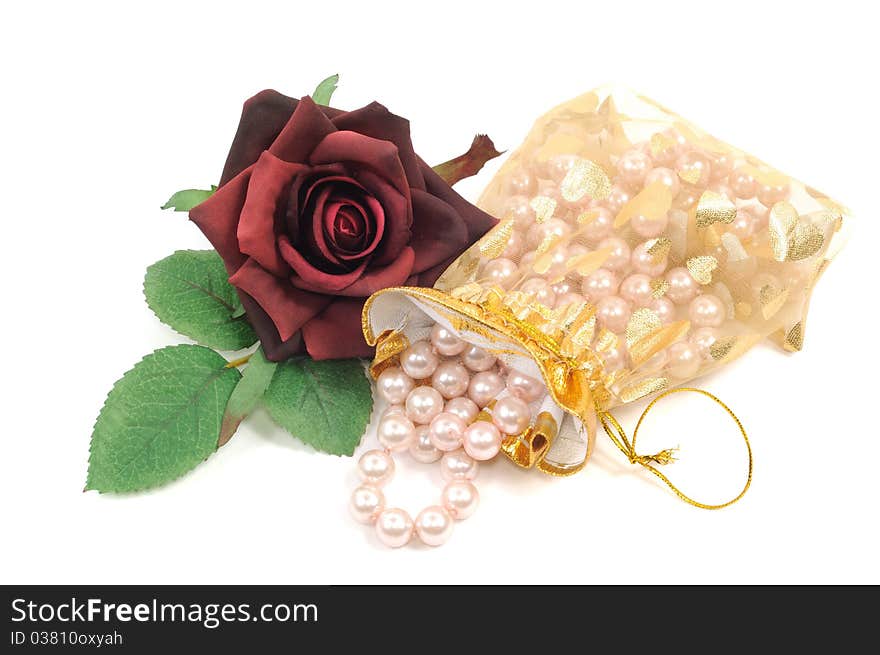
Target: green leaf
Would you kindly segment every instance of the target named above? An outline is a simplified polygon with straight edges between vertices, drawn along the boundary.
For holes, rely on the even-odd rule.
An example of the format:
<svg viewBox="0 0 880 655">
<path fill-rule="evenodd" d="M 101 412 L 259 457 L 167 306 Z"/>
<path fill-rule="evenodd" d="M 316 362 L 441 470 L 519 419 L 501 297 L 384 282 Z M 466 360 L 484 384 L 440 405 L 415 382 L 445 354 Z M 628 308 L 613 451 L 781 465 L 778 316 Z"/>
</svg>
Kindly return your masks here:
<svg viewBox="0 0 880 655">
<path fill-rule="evenodd" d="M 165 204 L 161 208 L 162 210 L 169 209 L 179 212 L 187 212 L 197 205 L 206 200 L 216 191 L 217 186 L 212 185 L 210 190 L 196 189 L 188 189 L 179 191 L 173 194 Z"/>
<path fill-rule="evenodd" d="M 362 436 L 369 421 L 372 408 L 371 387 L 360 360 L 356 359 L 314 361 L 309 358 L 296 358 L 278 365 L 271 383 L 263 397 L 263 403 L 274 420 L 300 440 L 321 451 L 338 455 L 352 455 Z"/>
<path fill-rule="evenodd" d="M 86 490 L 105 492 L 131 492 L 159 486 L 180 477 L 216 451 L 223 414 L 229 397 L 242 375 L 234 368 L 228 368 L 226 359 L 210 349 L 195 344 L 164 347 L 145 357 L 121 378 L 110 392 L 96 422 L 92 436 Z"/>
<path fill-rule="evenodd" d="M 321 105 L 329 105 L 330 100 L 337 87 L 339 76 L 337 73 L 326 78 L 319 83 L 311 96 L 315 103 Z"/>
<path fill-rule="evenodd" d="M 223 424 L 217 446 L 223 446 L 233 435 L 238 426 L 245 417 L 252 412 L 272 380 L 278 363 L 267 361 L 261 347 L 251 357 L 238 384 L 229 399 L 223 419 Z"/>
<path fill-rule="evenodd" d="M 150 266 L 147 270 L 144 283 L 144 292 L 148 305 L 161 321 L 182 334 L 204 345 L 221 350 L 237 350 L 251 346 L 258 338 L 244 315 L 237 315 L 239 300 L 234 287 L 229 283 L 226 269 L 219 255 L 213 250 L 181 250 Z"/>
</svg>

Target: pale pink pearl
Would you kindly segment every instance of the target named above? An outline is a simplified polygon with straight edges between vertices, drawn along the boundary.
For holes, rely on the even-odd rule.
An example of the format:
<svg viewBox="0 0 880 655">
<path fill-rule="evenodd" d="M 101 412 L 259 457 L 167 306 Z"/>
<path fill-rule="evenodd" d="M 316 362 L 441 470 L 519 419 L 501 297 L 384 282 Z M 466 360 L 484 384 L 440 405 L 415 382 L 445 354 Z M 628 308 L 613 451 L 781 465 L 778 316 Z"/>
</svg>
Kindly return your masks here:
<svg viewBox="0 0 880 655">
<path fill-rule="evenodd" d="M 754 233 L 759 233 L 768 227 L 770 209 L 759 204 L 753 206 L 749 206 L 748 210 L 753 217 L 753 227 Z"/>
<path fill-rule="evenodd" d="M 634 305 L 640 307 L 648 305 L 653 298 L 653 290 L 651 286 L 651 277 L 641 273 L 634 273 L 625 278 L 621 284 L 619 292 L 620 296 Z"/>
<path fill-rule="evenodd" d="M 679 153 L 680 153 L 691 147 L 691 145 L 687 138 L 677 130 L 673 128 L 669 128 L 663 133 L 674 142 L 674 146 Z"/>
<path fill-rule="evenodd" d="M 417 517 L 415 521 L 415 531 L 421 541 L 427 545 L 432 546 L 438 546 L 443 544 L 447 541 L 453 532 L 454 520 L 448 511 L 443 506 L 429 506 L 422 510 Z"/>
<path fill-rule="evenodd" d="M 388 547 L 397 548 L 406 545 L 411 539 L 414 529 L 414 524 L 408 513 L 401 509 L 397 508 L 389 508 L 379 513 L 376 519 L 376 529 L 377 535 L 381 542 Z"/>
<path fill-rule="evenodd" d="M 754 197 L 757 185 L 753 176 L 746 172 L 741 170 L 734 170 L 730 175 L 728 179 L 728 183 L 738 198 L 745 200 Z"/>
<path fill-rule="evenodd" d="M 771 207 L 777 203 L 787 200 L 790 194 L 790 186 L 787 182 L 779 185 L 772 185 L 760 184 L 757 189 L 756 194 L 758 201 L 766 207 Z"/>
<path fill-rule="evenodd" d="M 643 238 L 652 238 L 657 237 L 664 233 L 668 226 L 668 218 L 665 214 L 658 218 L 648 218 L 641 214 L 637 214 L 631 218 L 630 223 L 634 231 Z"/>
<path fill-rule="evenodd" d="M 564 179 L 566 175 L 573 167 L 577 162 L 579 158 L 577 156 L 568 154 L 562 154 L 551 157 L 544 166 L 544 172 L 549 178 L 558 184 Z"/>
<path fill-rule="evenodd" d="M 633 149 L 623 153 L 615 164 L 620 178 L 628 187 L 635 188 L 641 186 L 646 175 L 652 166 L 651 158 L 644 152 Z"/>
<path fill-rule="evenodd" d="M 457 361 L 447 361 L 439 364 L 432 377 L 431 381 L 432 385 L 444 398 L 448 399 L 463 395 L 467 389 L 470 378 L 468 370 Z"/>
<path fill-rule="evenodd" d="M 711 359 L 711 354 L 710 350 L 712 346 L 718 339 L 718 332 L 714 328 L 708 327 L 703 327 L 692 331 L 689 339 L 690 343 L 696 347 L 702 359 L 707 360 Z"/>
<path fill-rule="evenodd" d="M 597 304 L 597 313 L 598 321 L 602 326 L 611 331 L 619 334 L 624 332 L 628 323 L 631 313 L 631 308 L 629 303 L 624 299 L 618 296 L 609 296 L 600 300 Z"/>
<path fill-rule="evenodd" d="M 541 223 L 537 223 L 531 226 L 526 234 L 526 243 L 529 248 L 534 249 L 543 243 L 548 236 L 552 235 L 556 241 L 568 236 L 571 232 L 571 226 L 564 221 L 558 218 L 550 218 Z"/>
<path fill-rule="evenodd" d="M 571 292 L 557 297 L 557 300 L 554 306 L 556 308 L 562 308 L 584 302 L 585 300 L 583 295 L 573 292 Z"/>
<path fill-rule="evenodd" d="M 549 198 L 557 202 L 557 204 L 561 204 L 562 200 L 561 194 L 558 186 L 554 182 L 545 180 L 540 180 L 537 195 Z"/>
<path fill-rule="evenodd" d="M 397 413 L 405 415 L 405 409 L 403 405 L 397 404 L 393 404 L 387 406 L 380 417 L 383 418 L 388 415 Z"/>
<path fill-rule="evenodd" d="M 358 471 L 361 478 L 365 483 L 381 487 L 385 485 L 393 477 L 395 470 L 394 462 L 391 456 L 382 450 L 375 449 L 366 452 L 359 458 L 358 465 Z"/>
<path fill-rule="evenodd" d="M 415 380 L 425 379 L 429 377 L 433 374 L 439 363 L 439 359 L 435 353 L 432 344 L 425 340 L 421 340 L 414 343 L 401 353 L 400 358 L 401 367 L 406 374 Z"/>
<path fill-rule="evenodd" d="M 525 271 L 532 269 L 534 263 L 537 256 L 537 254 L 534 250 L 524 253 L 519 261 L 521 269 Z"/>
<path fill-rule="evenodd" d="M 671 345 L 668 350 L 669 356 L 668 370 L 673 377 L 683 379 L 693 377 L 697 372 L 700 365 L 700 355 L 696 348 L 688 342 L 684 341 L 680 341 Z"/>
<path fill-rule="evenodd" d="M 676 143 L 656 153 L 657 154 L 652 153 L 654 164 L 657 166 L 667 167 L 673 165 L 677 159 L 681 151 L 681 147 Z M 646 180 L 645 185 L 647 186 L 648 182 Z"/>
<path fill-rule="evenodd" d="M 711 165 L 709 160 L 706 156 L 694 151 L 683 153 L 678 159 L 676 165 L 676 169 L 682 178 L 688 180 L 688 182 L 696 186 L 704 188 L 708 185 L 711 177 Z"/>
<path fill-rule="evenodd" d="M 666 324 L 670 323 L 674 320 L 676 312 L 676 308 L 673 302 L 667 298 L 662 297 L 653 299 L 648 303 L 647 307 L 654 311 L 660 319 L 662 324 Z"/>
<path fill-rule="evenodd" d="M 471 379 L 468 388 L 468 397 L 481 408 L 486 406 L 490 402 L 504 389 L 505 385 L 504 381 L 501 376 L 493 371 L 482 371 L 474 375 Z"/>
<path fill-rule="evenodd" d="M 754 232 L 754 218 L 748 210 L 741 208 L 737 210 L 734 221 L 728 226 L 728 231 L 734 234 L 741 242 L 750 238 Z"/>
<path fill-rule="evenodd" d="M 568 271 L 567 264 L 569 257 L 566 246 L 560 245 L 551 250 L 550 265 L 544 276 L 548 279 L 555 279 L 565 275 Z"/>
<path fill-rule="evenodd" d="M 523 283 L 520 288 L 524 293 L 534 294 L 535 301 L 547 307 L 552 307 L 555 305 L 556 295 L 551 286 L 543 278 L 531 278 Z"/>
<path fill-rule="evenodd" d="M 628 190 L 623 187 L 615 185 L 610 191 L 608 196 L 602 201 L 604 205 L 612 214 L 616 216 L 624 205 L 630 200 L 632 196 Z"/>
<path fill-rule="evenodd" d="M 598 249 L 610 249 L 609 255 L 603 264 L 603 268 L 618 272 L 626 268 L 629 263 L 631 255 L 631 251 L 629 246 L 626 241 L 618 237 L 609 237 L 602 240 L 598 245 Z"/>
<path fill-rule="evenodd" d="M 431 332 L 431 343 L 438 353 L 445 356 L 454 356 L 459 354 L 464 350 L 466 343 L 451 330 L 439 324 L 435 324 Z"/>
<path fill-rule="evenodd" d="M 459 448 L 466 428 L 466 423 L 457 415 L 447 412 L 442 412 L 435 417 L 431 423 L 429 429 L 429 437 L 432 444 L 438 449 L 442 451 L 451 451 Z"/>
<path fill-rule="evenodd" d="M 614 216 L 607 208 L 601 207 L 593 207 L 588 211 L 596 216 L 581 228 L 583 238 L 591 244 L 595 244 L 610 235 L 613 227 Z"/>
<path fill-rule="evenodd" d="M 485 421 L 476 421 L 466 428 L 463 439 L 464 451 L 472 458 L 479 461 L 486 461 L 495 457 L 500 449 L 502 436 L 498 428 L 492 423 Z"/>
<path fill-rule="evenodd" d="M 728 184 L 721 182 L 715 182 L 709 185 L 709 189 L 714 192 L 726 197 L 732 202 L 736 202 L 736 194 L 733 190 Z"/>
<path fill-rule="evenodd" d="M 618 339 L 617 346 L 606 350 L 599 354 L 603 362 L 603 366 L 606 373 L 614 372 L 624 367 L 628 364 L 628 354 L 626 350 L 626 345 L 624 339 Z"/>
<path fill-rule="evenodd" d="M 517 228 L 521 230 L 525 230 L 535 222 L 535 211 L 531 208 L 529 196 L 511 196 L 502 212 L 503 218 L 512 218 Z"/>
<path fill-rule="evenodd" d="M 376 383 L 378 392 L 388 403 L 395 404 L 401 404 L 405 401 L 408 394 L 414 387 L 414 381 L 399 368 L 395 367 L 389 367 L 382 372 L 377 379 Z"/>
<path fill-rule="evenodd" d="M 510 259 L 499 257 L 488 262 L 483 270 L 483 275 L 491 283 L 506 289 L 512 283 L 516 275 L 518 269 L 517 264 Z"/>
<path fill-rule="evenodd" d="M 645 185 L 646 187 L 658 181 L 669 188 L 673 198 L 677 196 L 680 190 L 680 182 L 677 174 L 669 168 L 663 167 L 659 167 L 651 170 L 645 177 Z"/>
<path fill-rule="evenodd" d="M 648 242 L 644 242 L 636 246 L 632 251 L 631 262 L 633 268 L 636 272 L 655 277 L 660 276 L 666 269 L 668 259 L 665 255 L 656 262 L 654 257 L 648 250 Z"/>
<path fill-rule="evenodd" d="M 568 279 L 564 279 L 560 281 L 552 284 L 549 286 L 558 297 L 566 294 L 574 292 L 574 287 Z"/>
<path fill-rule="evenodd" d="M 467 397 L 462 396 L 448 400 L 445 406 L 444 412 L 454 414 L 463 420 L 467 424 L 474 420 L 480 410 L 478 406 Z"/>
<path fill-rule="evenodd" d="M 525 245 L 523 237 L 519 231 L 513 231 L 508 238 L 507 243 L 500 256 L 509 259 L 516 259 L 521 255 Z"/>
<path fill-rule="evenodd" d="M 724 304 L 716 295 L 706 293 L 696 297 L 691 302 L 689 306 L 689 317 L 693 325 L 697 327 L 718 327 L 723 324 L 726 317 L 726 309 Z"/>
<path fill-rule="evenodd" d="M 377 428 L 377 435 L 378 439 L 383 446 L 389 450 L 398 451 L 406 450 L 415 437 L 415 428 L 413 424 L 407 417 L 400 414 L 392 414 L 381 420 Z"/>
<path fill-rule="evenodd" d="M 475 512 L 479 504 L 479 494 L 476 487 L 470 482 L 466 480 L 455 480 L 448 483 L 443 490 L 442 495 L 442 504 L 453 517 L 456 520 L 464 520 L 472 516 Z"/>
<path fill-rule="evenodd" d="M 703 188 L 687 184 L 682 184 L 681 189 L 674 201 L 674 207 L 681 210 L 688 211 L 695 206 L 704 192 Z"/>
<path fill-rule="evenodd" d="M 478 472 L 478 463 L 462 449 L 444 453 L 440 463 L 441 469 L 441 474 L 445 480 L 449 481 L 456 480 L 473 480 L 476 476 Z"/>
<path fill-rule="evenodd" d="M 674 302 L 679 304 L 688 302 L 694 298 L 699 292 L 699 285 L 690 274 L 686 267 L 677 267 L 669 270 L 666 274 L 665 279 L 669 283 L 669 287 L 665 295 Z"/>
<path fill-rule="evenodd" d="M 732 155 L 725 153 L 716 153 L 711 158 L 711 178 L 716 181 L 721 180 L 726 180 L 733 169 L 734 159 Z"/>
<path fill-rule="evenodd" d="M 434 446 L 430 438 L 430 427 L 425 425 L 416 426 L 416 436 L 409 448 L 410 455 L 417 461 L 424 463 L 432 463 L 440 459 L 442 452 Z"/>
<path fill-rule="evenodd" d="M 589 274 L 585 279 L 582 286 L 582 290 L 585 297 L 595 304 L 601 299 L 612 295 L 617 292 L 619 285 L 619 281 L 615 273 L 605 268 L 601 268 Z"/>
<path fill-rule="evenodd" d="M 532 196 L 537 188 L 537 179 L 532 175 L 530 171 L 521 169 L 510 176 L 507 182 L 508 193 L 515 195 Z"/>
<path fill-rule="evenodd" d="M 431 422 L 443 409 L 444 401 L 440 392 L 436 389 L 430 386 L 420 386 L 413 390 L 408 396 L 405 404 L 407 417 L 415 424 L 426 424 Z"/>
<path fill-rule="evenodd" d="M 462 355 L 462 364 L 472 371 L 479 372 L 487 371 L 495 365 L 496 359 L 491 353 L 475 345 L 468 345 Z"/>
<path fill-rule="evenodd" d="M 507 434 L 516 435 L 521 433 L 530 425 L 531 413 L 527 404 L 515 396 L 508 396 L 497 401 L 492 410 L 492 419 L 494 424 L 502 433 Z"/>
<path fill-rule="evenodd" d="M 352 515 L 358 522 L 366 524 L 373 522 L 385 506 L 385 500 L 384 495 L 381 490 L 371 485 L 366 484 L 356 488 L 352 494 L 349 506 Z"/>
<path fill-rule="evenodd" d="M 654 354 L 639 366 L 638 371 L 640 373 L 652 374 L 660 371 L 665 367 L 668 362 L 668 352 L 664 349 Z"/>
<path fill-rule="evenodd" d="M 542 381 L 536 378 L 520 372 L 515 369 L 511 369 L 506 380 L 506 385 L 509 392 L 513 395 L 528 403 L 534 402 L 542 397 L 546 390 Z"/>
</svg>

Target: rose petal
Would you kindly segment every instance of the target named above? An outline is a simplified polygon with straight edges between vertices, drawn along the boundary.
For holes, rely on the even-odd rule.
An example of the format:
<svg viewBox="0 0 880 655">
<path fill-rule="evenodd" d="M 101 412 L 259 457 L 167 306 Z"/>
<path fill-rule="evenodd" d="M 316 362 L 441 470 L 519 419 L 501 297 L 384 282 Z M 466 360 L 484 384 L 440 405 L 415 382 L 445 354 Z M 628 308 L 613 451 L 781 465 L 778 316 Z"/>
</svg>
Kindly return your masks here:
<svg viewBox="0 0 880 655">
<path fill-rule="evenodd" d="M 288 162 L 307 163 L 312 152 L 326 137 L 336 133 L 336 128 L 320 108 L 308 97 L 304 97 L 299 101 L 292 115 L 275 140 L 269 148 L 270 152 Z M 335 163 L 335 161 L 328 161 L 323 163 Z"/>
<path fill-rule="evenodd" d="M 353 202 L 346 200 L 344 206 L 349 206 L 363 215 L 365 229 L 359 248 L 348 251 L 345 245 L 337 243 L 337 249 L 334 253 L 338 259 L 345 261 L 351 261 L 362 258 L 373 253 L 380 244 L 385 230 L 384 210 L 379 202 L 371 196 L 363 194 Z M 335 235 L 330 237 L 336 239 Z"/>
<path fill-rule="evenodd" d="M 356 178 L 381 207 L 384 219 L 383 233 L 375 253 L 374 264 L 381 266 L 387 265 L 398 256 L 402 248 L 409 243 L 411 236 L 412 212 L 410 192 L 408 188 L 405 194 L 400 194 L 393 186 L 380 176 L 368 169 L 355 170 Z M 378 215 L 378 211 L 370 201 L 371 206 L 374 210 L 374 215 Z"/>
<path fill-rule="evenodd" d="M 309 216 L 310 228 L 300 225 L 300 236 L 305 237 L 315 254 L 333 264 L 345 267 L 345 262 L 370 253 L 363 252 L 352 257 L 339 253 L 327 243 L 330 233 L 327 222 L 328 216 L 334 213 L 327 206 L 329 202 L 349 198 L 355 199 L 362 198 L 366 200 L 364 187 L 353 179 L 341 176 L 329 176 L 317 179 L 306 194 L 306 200 L 302 211 Z M 384 215 L 377 214 L 374 229 L 380 239 L 384 230 Z M 304 217 L 300 216 L 301 223 Z M 374 206 L 371 202 L 366 204 Z M 370 252 L 375 248 L 371 247 Z"/>
<path fill-rule="evenodd" d="M 291 283 L 299 288 L 307 289 L 322 293 L 337 293 L 354 282 L 361 276 L 367 265 L 368 260 L 363 261 L 352 271 L 339 274 L 328 273 L 315 267 L 298 252 L 290 243 L 286 236 L 280 236 L 278 244 L 282 255 L 291 266 L 296 274 L 290 278 Z"/>
<path fill-rule="evenodd" d="M 331 196 L 333 190 L 331 184 L 318 183 L 313 188 L 319 189 L 313 194 L 311 188 L 308 195 L 309 201 L 305 204 L 303 214 L 300 218 L 301 227 L 300 232 L 300 248 L 305 247 L 310 250 L 311 260 L 321 262 L 326 267 L 342 267 L 343 263 L 331 250 L 327 244 L 324 235 L 321 218 L 325 213 L 325 207 Z"/>
<path fill-rule="evenodd" d="M 409 280 L 405 282 L 405 286 L 413 286 L 432 287 L 440 276 L 457 258 L 457 256 L 453 256 L 426 270 L 414 276 Z"/>
<path fill-rule="evenodd" d="M 388 181 L 403 195 L 408 195 L 409 184 L 399 157 L 398 149 L 393 143 L 377 139 L 350 131 L 338 131 L 327 135 L 314 149 L 309 156 L 309 163 L 315 165 L 345 162 L 356 171 L 358 164 L 368 167 Z"/>
<path fill-rule="evenodd" d="M 300 227 L 300 213 L 306 204 L 308 192 L 313 186 L 315 181 L 323 177 L 336 176 L 354 180 L 348 173 L 344 165 L 340 164 L 311 167 L 309 173 L 297 177 L 291 186 L 289 193 L 289 202 L 286 213 L 288 231 L 291 241 L 295 246 L 298 242 Z"/>
<path fill-rule="evenodd" d="M 418 273 L 433 267 L 452 256 L 459 256 L 470 244 L 468 230 L 462 218 L 449 204 L 425 191 L 413 189 L 412 193 L 413 215 L 412 237 L 410 243 L 416 254 L 414 271 Z"/>
<path fill-rule="evenodd" d="M 328 305 L 331 299 L 326 297 L 294 288 L 284 279 L 276 277 L 261 267 L 254 259 L 250 258 L 228 279 L 232 284 L 255 300 L 271 319 L 281 341 L 288 340 L 309 320 Z"/>
<path fill-rule="evenodd" d="M 287 201 L 286 190 L 292 179 L 308 170 L 308 166 L 282 161 L 268 151 L 264 151 L 253 169 L 246 199 L 242 209 L 237 231 L 238 241 L 241 251 L 257 260 L 261 266 L 279 277 L 286 277 L 289 273 L 289 267 L 280 254 L 276 245 L 277 235 L 282 230 L 282 213 L 279 206 L 284 207 Z"/>
<path fill-rule="evenodd" d="M 274 324 L 269 316 L 256 301 L 239 289 L 239 296 L 247 314 L 249 320 L 260 339 L 261 345 L 267 359 L 274 362 L 282 362 L 295 355 L 304 354 L 305 348 L 301 331 L 296 333 L 289 339 L 282 341 Z"/>
<path fill-rule="evenodd" d="M 245 169 L 256 162 L 261 153 L 269 147 L 287 123 L 299 101 L 270 89 L 262 91 L 246 101 L 243 108 L 238 128 L 229 151 L 219 184 L 222 186 Z M 340 110 L 322 106 L 321 111 L 331 119 L 345 113 Z"/>
<path fill-rule="evenodd" d="M 425 180 L 427 192 L 448 203 L 462 219 L 467 227 L 469 242 L 472 243 L 476 241 L 497 224 L 498 220 L 467 201 L 455 191 L 429 166 L 422 161 L 422 172 Z"/>
<path fill-rule="evenodd" d="M 367 227 L 369 220 L 365 210 L 353 199 L 347 197 L 343 199 L 335 199 L 325 208 L 323 228 L 327 237 L 338 255 L 345 254 L 349 255 L 360 256 L 365 246 L 364 242 L 367 235 Z"/>
<path fill-rule="evenodd" d="M 337 129 L 355 132 L 371 137 L 393 143 L 398 148 L 398 156 L 403 168 L 410 187 L 420 189 L 425 189 L 419 160 L 414 151 L 411 139 L 409 121 L 390 112 L 380 103 L 374 102 L 362 108 L 342 114 L 332 119 Z"/>
<path fill-rule="evenodd" d="M 235 272 L 247 259 L 240 251 L 237 236 L 237 230 L 241 212 L 246 200 L 247 191 L 253 167 L 243 171 L 218 189 L 206 200 L 190 210 L 189 217 L 203 232 L 223 260 L 229 273 Z"/>
<path fill-rule="evenodd" d="M 302 332 L 306 348 L 310 356 L 316 360 L 361 357 L 370 357 L 374 350 L 366 344 L 362 330 L 361 316 L 364 302 L 364 298 L 352 299 L 340 299 L 336 300 L 303 327 Z"/>
<path fill-rule="evenodd" d="M 379 268 L 369 267 L 368 269 L 362 268 L 359 277 L 347 286 L 334 291 L 334 295 L 348 297 L 366 297 L 384 288 L 402 285 L 413 271 L 413 264 L 415 260 L 415 254 L 412 248 L 407 247 L 403 250 L 398 258 L 388 266 Z M 294 277 L 290 280 L 294 286 L 308 291 L 323 292 L 324 288 L 320 285 L 316 285 L 312 281 L 301 278 Z"/>
<path fill-rule="evenodd" d="M 298 103 L 295 99 L 283 95 L 273 90 L 264 90 L 247 100 L 244 104 L 238 128 L 232 143 L 220 180 L 221 187 L 249 166 L 255 163 L 262 152 L 270 146 L 293 113 Z"/>
</svg>

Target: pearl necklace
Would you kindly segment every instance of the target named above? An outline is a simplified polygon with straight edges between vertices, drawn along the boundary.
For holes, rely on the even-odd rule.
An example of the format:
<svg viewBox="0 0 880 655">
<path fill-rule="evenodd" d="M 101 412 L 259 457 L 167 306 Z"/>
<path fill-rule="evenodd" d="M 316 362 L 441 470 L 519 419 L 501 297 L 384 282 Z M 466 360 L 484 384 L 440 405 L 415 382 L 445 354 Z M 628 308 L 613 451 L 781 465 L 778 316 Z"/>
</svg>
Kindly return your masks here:
<svg viewBox="0 0 880 655">
<path fill-rule="evenodd" d="M 533 413 L 529 405 L 542 397 L 544 389 L 541 381 L 514 370 L 508 370 L 484 349 L 468 344 L 440 325 L 434 325 L 429 340 L 416 341 L 400 355 L 400 367 L 387 368 L 377 379 L 378 394 L 389 404 L 379 421 L 377 436 L 382 448 L 368 451 L 357 462 L 362 483 L 352 494 L 350 506 L 354 518 L 362 523 L 374 525 L 379 541 L 390 547 L 400 547 L 408 543 L 414 534 L 425 544 L 435 546 L 445 543 L 451 535 L 455 521 L 471 517 L 479 504 L 479 494 L 473 482 L 478 472 L 479 462 L 491 460 L 499 454 L 505 436 L 521 434 L 532 423 Z M 393 478 L 396 468 L 393 457 L 405 451 L 418 462 L 429 464 L 438 462 L 445 483 L 439 504 L 423 508 L 414 521 L 404 509 L 387 506 L 382 488 Z"/>
</svg>

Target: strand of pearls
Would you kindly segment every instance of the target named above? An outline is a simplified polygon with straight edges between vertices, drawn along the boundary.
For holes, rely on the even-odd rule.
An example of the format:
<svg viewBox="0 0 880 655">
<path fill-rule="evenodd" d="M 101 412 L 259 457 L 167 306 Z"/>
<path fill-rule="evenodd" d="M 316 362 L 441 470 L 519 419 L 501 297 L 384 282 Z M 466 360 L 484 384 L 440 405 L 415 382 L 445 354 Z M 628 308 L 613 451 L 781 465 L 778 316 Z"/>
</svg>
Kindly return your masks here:
<svg viewBox="0 0 880 655">
<path fill-rule="evenodd" d="M 455 521 L 472 517 L 479 503 L 479 494 L 474 483 L 480 463 L 498 456 L 504 436 L 523 432 L 533 420 L 530 404 L 542 397 L 544 389 L 542 381 L 503 366 L 487 351 L 464 342 L 455 333 L 435 324 L 429 339 L 415 342 L 400 355 L 400 366 L 386 369 L 377 380 L 377 392 L 388 404 L 378 424 L 377 437 L 382 448 L 365 452 L 357 462 L 361 483 L 352 494 L 350 504 L 352 514 L 359 522 L 374 525 L 379 541 L 390 547 L 402 547 L 416 535 L 422 543 L 432 546 L 442 545 L 450 538 Z M 383 489 L 395 475 L 395 457 L 405 452 L 418 462 L 429 464 L 438 462 L 444 485 L 439 503 L 422 509 L 414 518 L 401 508 L 387 506 Z"/>
</svg>

